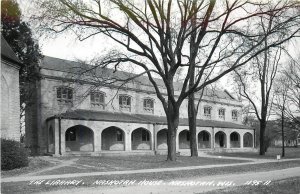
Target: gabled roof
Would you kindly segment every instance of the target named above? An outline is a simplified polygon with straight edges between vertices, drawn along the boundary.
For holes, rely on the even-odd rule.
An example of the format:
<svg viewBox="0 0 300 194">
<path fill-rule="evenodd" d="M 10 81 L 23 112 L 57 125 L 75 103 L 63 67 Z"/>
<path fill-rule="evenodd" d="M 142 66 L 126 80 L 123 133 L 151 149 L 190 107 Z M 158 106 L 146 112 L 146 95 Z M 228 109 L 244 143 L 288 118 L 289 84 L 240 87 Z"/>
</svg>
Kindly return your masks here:
<svg viewBox="0 0 300 194">
<path fill-rule="evenodd" d="M 61 59 L 47 56 L 44 56 L 40 65 L 41 68 L 46 69 L 64 72 L 74 74 L 82 74 L 82 72 L 93 69 L 93 73 L 94 73 L 99 77 L 103 79 L 107 78 L 107 79 L 111 78 L 126 79 L 136 76 L 136 74 L 126 72 L 122 71 L 114 71 L 113 69 L 105 68 L 95 68 L 95 66 L 89 65 L 85 63 L 78 62 Z M 209 89 L 205 89 L 204 96 L 220 98 L 221 99 L 237 100 L 232 97 L 227 91 L 213 90 Z M 152 85 L 147 76 L 141 76 L 134 79 L 134 82 L 139 83 L 142 85 L 151 86 L 152 88 Z M 181 90 L 182 84 L 181 82 L 174 82 L 174 89 L 177 90 Z M 164 87 L 164 85 L 163 80 L 159 79 L 155 79 L 155 80 L 159 87 Z"/>
<path fill-rule="evenodd" d="M 14 52 L 7 42 L 1 34 L 1 58 L 2 58 L 11 62 L 12 62 L 21 66 L 22 64 L 15 54 Z"/>
<path fill-rule="evenodd" d="M 57 118 L 77 120 L 100 121 L 120 122 L 135 123 L 159 124 L 167 124 L 167 120 L 166 117 L 150 115 L 135 114 L 117 113 L 100 111 L 80 110 L 81 109 L 73 111 L 67 112 L 50 117 L 46 120 L 51 120 Z M 250 127 L 243 125 L 235 123 L 228 122 L 222 121 L 207 120 L 197 119 L 197 127 L 217 127 L 221 128 L 244 129 L 251 129 Z M 179 120 L 179 125 L 184 126 L 188 126 L 188 119 L 187 118 Z"/>
</svg>

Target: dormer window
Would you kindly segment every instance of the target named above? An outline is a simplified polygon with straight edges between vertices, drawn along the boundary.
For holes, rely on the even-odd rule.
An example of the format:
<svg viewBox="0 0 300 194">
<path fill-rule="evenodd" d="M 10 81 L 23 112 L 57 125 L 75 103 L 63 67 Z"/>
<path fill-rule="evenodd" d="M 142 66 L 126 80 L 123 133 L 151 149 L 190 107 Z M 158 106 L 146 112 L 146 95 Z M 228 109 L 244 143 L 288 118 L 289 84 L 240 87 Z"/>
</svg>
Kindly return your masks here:
<svg viewBox="0 0 300 194">
<path fill-rule="evenodd" d="M 204 109 L 204 115 L 207 119 L 211 119 L 211 109 L 213 109 L 209 106 L 205 106 Z"/>
<path fill-rule="evenodd" d="M 219 110 L 219 118 L 223 120 L 225 120 L 225 110 L 226 109 L 222 108 L 220 109 Z"/>
<path fill-rule="evenodd" d="M 105 94 L 102 92 L 92 91 L 90 94 L 90 98 L 91 106 L 97 108 L 104 110 L 105 108 Z"/>
<path fill-rule="evenodd" d="M 149 113 L 154 114 L 154 100 L 149 98 L 145 98 L 147 99 L 144 99 L 143 104 L 143 108 L 145 112 Z"/>
<path fill-rule="evenodd" d="M 57 101 L 61 103 L 72 103 L 73 101 L 73 89 L 69 87 L 62 86 L 57 88 Z"/>
<path fill-rule="evenodd" d="M 237 110 L 233 110 L 232 113 L 232 120 L 237 121 L 238 119 L 238 114 Z"/>
<path fill-rule="evenodd" d="M 119 104 L 120 110 L 125 111 L 131 112 L 131 97 L 127 95 L 119 95 Z"/>
</svg>

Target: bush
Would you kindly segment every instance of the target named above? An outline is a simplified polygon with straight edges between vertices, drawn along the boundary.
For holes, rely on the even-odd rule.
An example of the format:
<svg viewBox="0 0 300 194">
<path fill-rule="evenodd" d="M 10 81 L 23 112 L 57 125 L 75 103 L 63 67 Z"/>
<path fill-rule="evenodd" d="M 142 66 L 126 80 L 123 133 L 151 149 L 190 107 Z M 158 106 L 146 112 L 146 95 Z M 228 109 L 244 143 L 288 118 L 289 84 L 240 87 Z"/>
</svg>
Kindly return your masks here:
<svg viewBox="0 0 300 194">
<path fill-rule="evenodd" d="M 18 142 L 13 140 L 5 139 L 1 139 L 1 170 L 10 170 L 23 167 L 28 166 L 29 161 L 28 158 L 28 151 Z"/>
</svg>

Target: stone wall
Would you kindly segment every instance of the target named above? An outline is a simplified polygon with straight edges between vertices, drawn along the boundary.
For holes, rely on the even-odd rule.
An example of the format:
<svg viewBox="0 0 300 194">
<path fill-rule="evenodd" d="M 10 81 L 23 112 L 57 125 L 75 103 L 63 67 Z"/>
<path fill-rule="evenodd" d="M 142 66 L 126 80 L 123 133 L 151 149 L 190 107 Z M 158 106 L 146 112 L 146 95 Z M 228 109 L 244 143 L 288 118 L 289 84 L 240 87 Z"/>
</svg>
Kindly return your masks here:
<svg viewBox="0 0 300 194">
<path fill-rule="evenodd" d="M 19 79 L 19 67 L 3 60 L 1 60 L 1 138 L 6 138 L 15 140 L 20 142 L 20 102 Z"/>
</svg>

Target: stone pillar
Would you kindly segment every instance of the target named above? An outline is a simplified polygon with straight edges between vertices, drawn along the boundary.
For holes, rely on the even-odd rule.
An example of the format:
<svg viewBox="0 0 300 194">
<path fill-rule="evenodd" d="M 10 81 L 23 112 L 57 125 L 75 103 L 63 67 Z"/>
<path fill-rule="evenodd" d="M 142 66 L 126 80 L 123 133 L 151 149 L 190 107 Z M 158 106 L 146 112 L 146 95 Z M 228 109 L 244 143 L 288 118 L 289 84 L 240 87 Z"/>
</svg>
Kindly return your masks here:
<svg viewBox="0 0 300 194">
<path fill-rule="evenodd" d="M 244 137 L 243 139 L 244 134 L 240 134 L 240 148 L 244 148 L 243 143 L 244 145 Z"/>
<path fill-rule="evenodd" d="M 156 140 L 155 135 L 156 134 L 155 131 L 155 124 L 152 125 L 152 130 L 149 131 L 152 131 L 151 136 L 151 150 L 155 151 L 156 150 L 157 150 L 156 144 Z"/>
<path fill-rule="evenodd" d="M 180 133 L 177 128 L 176 137 L 176 152 L 180 151 L 179 150 L 179 133 Z"/>
<path fill-rule="evenodd" d="M 100 130 L 96 130 L 95 132 L 94 130 L 94 152 L 100 152 L 101 150 L 102 141 L 101 143 L 102 140 L 101 137 L 101 132 Z"/>
<path fill-rule="evenodd" d="M 66 145 L 65 142 L 65 133 L 66 129 L 62 126 L 64 126 L 63 123 L 63 118 L 61 121 L 61 134 L 60 132 L 61 140 L 61 155 L 65 155 L 66 151 L 65 150 Z"/>
<path fill-rule="evenodd" d="M 54 132 L 54 154 L 55 156 L 59 156 L 59 126 L 58 119 L 55 119 Z"/>
<path fill-rule="evenodd" d="M 212 127 L 212 131 L 210 139 L 211 139 L 211 148 L 214 149 L 215 147 L 215 135 L 214 130 L 215 132 L 214 127 Z"/>
<path fill-rule="evenodd" d="M 131 133 L 129 129 L 128 131 L 126 131 L 124 132 L 125 138 L 124 137 L 125 141 L 125 151 L 131 151 L 131 143 L 132 145 L 131 138 Z"/>
<path fill-rule="evenodd" d="M 230 143 L 230 133 L 227 134 L 228 133 L 225 133 L 226 135 L 226 148 L 231 148 Z"/>
</svg>

